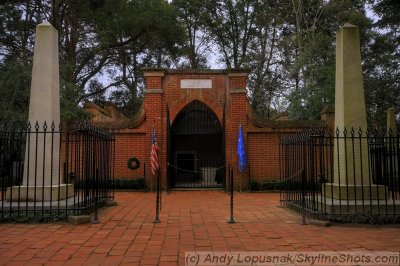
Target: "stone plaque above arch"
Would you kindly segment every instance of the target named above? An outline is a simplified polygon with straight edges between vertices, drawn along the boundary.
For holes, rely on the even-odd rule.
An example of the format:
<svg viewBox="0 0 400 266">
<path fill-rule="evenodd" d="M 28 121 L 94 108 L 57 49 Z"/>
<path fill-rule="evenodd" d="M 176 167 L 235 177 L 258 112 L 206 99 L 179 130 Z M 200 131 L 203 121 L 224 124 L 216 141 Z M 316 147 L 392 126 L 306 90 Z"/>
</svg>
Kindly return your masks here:
<svg viewBox="0 0 400 266">
<path fill-rule="evenodd" d="M 180 88 L 185 89 L 211 89 L 212 87 L 212 80 L 210 79 L 182 79 L 180 83 Z"/>
</svg>

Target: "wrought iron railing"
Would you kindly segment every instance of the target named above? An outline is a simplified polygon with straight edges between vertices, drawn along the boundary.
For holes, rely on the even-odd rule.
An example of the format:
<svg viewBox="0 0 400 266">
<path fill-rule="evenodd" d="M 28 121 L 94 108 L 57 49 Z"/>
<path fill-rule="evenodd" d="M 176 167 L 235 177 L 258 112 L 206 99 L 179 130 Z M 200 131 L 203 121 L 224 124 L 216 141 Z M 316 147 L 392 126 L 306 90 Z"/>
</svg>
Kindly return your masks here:
<svg viewBox="0 0 400 266">
<path fill-rule="evenodd" d="M 0 184 L 1 194 L 0 221 L 42 221 L 62 219 L 70 215 L 89 214 L 93 209 L 114 200 L 113 179 L 114 137 L 112 133 L 94 127 L 87 123 L 81 123 L 71 127 L 62 127 L 53 123 L 49 124 L 45 123 L 41 125 L 37 124 L 31 125 L 0 123 Z"/>
<path fill-rule="evenodd" d="M 346 221 L 371 222 L 388 222 L 399 221 L 400 209 L 400 133 L 380 131 L 365 132 L 352 129 L 343 131 L 329 132 L 321 130 L 314 130 L 281 139 L 280 157 L 281 167 L 281 181 L 283 185 L 281 192 L 281 199 L 282 203 L 313 216 L 324 219 Z"/>
</svg>

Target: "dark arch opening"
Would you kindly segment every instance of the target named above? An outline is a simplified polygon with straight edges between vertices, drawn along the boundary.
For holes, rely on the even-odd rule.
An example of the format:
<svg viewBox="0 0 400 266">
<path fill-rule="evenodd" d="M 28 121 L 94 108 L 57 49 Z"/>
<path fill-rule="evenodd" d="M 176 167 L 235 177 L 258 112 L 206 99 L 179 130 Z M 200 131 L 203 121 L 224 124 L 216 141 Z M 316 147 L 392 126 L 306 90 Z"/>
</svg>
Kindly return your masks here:
<svg viewBox="0 0 400 266">
<path fill-rule="evenodd" d="M 223 127 L 214 112 L 206 105 L 199 101 L 195 100 L 187 105 L 177 116 L 171 127 L 171 132 L 170 145 L 171 151 L 169 161 L 169 172 L 170 186 L 177 188 L 202 188 L 223 187 L 223 178 L 225 175 L 225 161 L 224 154 Z"/>
</svg>

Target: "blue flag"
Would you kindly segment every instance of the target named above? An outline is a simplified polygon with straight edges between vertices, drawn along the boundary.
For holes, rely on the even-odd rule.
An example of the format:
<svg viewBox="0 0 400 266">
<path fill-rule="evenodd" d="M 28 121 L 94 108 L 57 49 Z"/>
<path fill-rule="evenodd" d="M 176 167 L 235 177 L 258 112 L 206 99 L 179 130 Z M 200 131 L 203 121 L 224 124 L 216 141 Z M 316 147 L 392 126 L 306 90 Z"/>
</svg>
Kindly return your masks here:
<svg viewBox="0 0 400 266">
<path fill-rule="evenodd" d="M 241 126 L 241 124 L 239 128 L 238 139 L 237 151 L 238 159 L 238 163 L 239 171 L 242 172 L 246 166 L 247 162 L 246 161 L 246 157 L 244 144 L 243 135 L 243 131 Z"/>
</svg>

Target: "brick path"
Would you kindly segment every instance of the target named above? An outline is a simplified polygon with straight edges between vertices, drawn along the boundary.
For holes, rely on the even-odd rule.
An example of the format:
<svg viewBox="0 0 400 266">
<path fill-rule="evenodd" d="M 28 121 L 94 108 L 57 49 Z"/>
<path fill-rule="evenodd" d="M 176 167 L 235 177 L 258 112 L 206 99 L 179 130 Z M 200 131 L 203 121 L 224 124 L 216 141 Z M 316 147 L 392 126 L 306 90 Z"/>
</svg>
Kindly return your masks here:
<svg viewBox="0 0 400 266">
<path fill-rule="evenodd" d="M 75 226 L 67 223 L 41 224 L 0 224 L 0 265 L 31 265 L 35 264 L 56 265 L 139 265 L 184 265 L 184 251 L 202 250 L 207 251 L 318 251 L 327 250 L 400 251 L 400 225 L 377 226 L 363 225 L 337 225 L 326 227 L 299 224 L 300 216 L 288 209 L 279 207 L 279 194 L 261 194 L 235 193 L 235 216 L 237 223 L 232 225 L 227 223 L 229 215 L 229 197 L 221 191 L 186 191 L 184 192 L 174 192 L 169 195 L 163 194 L 162 208 L 160 216 L 161 224 L 153 225 L 154 216 L 155 193 L 145 193 L 121 192 L 116 193 L 117 206 L 103 209 L 100 214 L 100 224 L 87 224 Z"/>
</svg>

